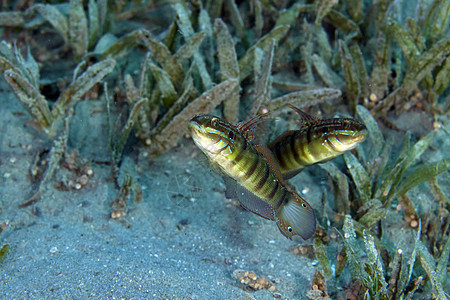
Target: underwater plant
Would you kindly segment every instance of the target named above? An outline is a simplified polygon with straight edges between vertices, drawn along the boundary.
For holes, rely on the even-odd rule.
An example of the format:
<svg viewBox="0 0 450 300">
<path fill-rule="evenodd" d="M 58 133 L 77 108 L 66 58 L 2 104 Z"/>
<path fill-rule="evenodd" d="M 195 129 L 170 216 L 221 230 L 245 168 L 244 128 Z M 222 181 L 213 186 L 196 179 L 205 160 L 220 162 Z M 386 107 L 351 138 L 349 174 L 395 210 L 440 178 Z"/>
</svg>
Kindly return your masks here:
<svg viewBox="0 0 450 300">
<path fill-rule="evenodd" d="M 40 93 L 40 74 L 38 65 L 29 51 L 26 60 L 17 48 L 13 47 L 4 41 L 0 42 L 0 70 L 3 74 L 5 79 L 10 85 L 18 98 L 29 112 L 31 116 L 35 119 L 35 128 L 41 131 L 50 138 L 55 138 L 59 133 L 63 119 L 65 118 L 69 110 L 75 106 L 77 102 L 81 101 L 83 95 L 112 71 L 116 64 L 114 60 L 108 59 L 88 67 L 85 62 L 80 63 L 74 71 L 73 80 L 71 84 L 62 92 L 54 104 L 51 109 L 49 100 Z"/>
<path fill-rule="evenodd" d="M 446 171 L 450 168 L 450 159 L 445 159 L 425 164 L 413 172 L 405 176 L 423 152 L 428 148 L 437 132 L 432 131 L 412 146 L 410 133 L 406 133 L 398 157 L 389 165 L 391 151 L 394 142 L 392 138 L 386 141 L 372 116 L 364 107 L 358 105 L 357 109 L 360 119 L 365 120 L 369 133 L 370 151 L 365 152 L 363 147 L 357 149 L 359 160 L 350 152 L 344 153 L 344 159 L 353 183 L 350 187 L 354 196 L 358 198 L 359 205 L 358 210 L 358 221 L 370 228 L 383 218 L 390 207 L 393 199 L 405 195 L 407 191 L 419 184 L 427 181 Z M 330 168 L 326 170 L 336 179 L 339 175 Z"/>
<path fill-rule="evenodd" d="M 50 154 L 48 167 L 38 189 L 30 199 L 20 206 L 27 206 L 38 201 L 45 188 L 45 184 L 51 179 L 55 171 L 66 151 L 68 138 L 69 126 L 69 122 L 73 114 L 73 107 L 82 99 L 83 95 L 112 71 L 115 66 L 115 61 L 112 59 L 105 60 L 86 68 L 85 62 L 79 64 L 74 72 L 73 82 L 63 91 L 53 105 L 40 93 L 40 75 L 38 65 L 29 51 L 26 60 L 15 46 L 14 51 L 10 45 L 3 41 L 0 44 L 0 70 L 3 74 L 5 79 L 10 85 L 18 98 L 33 118 L 33 127 L 45 134 L 48 138 L 53 139 L 53 145 Z M 79 74 L 84 69 L 83 73 Z"/>
<path fill-rule="evenodd" d="M 0 264 L 3 262 L 6 257 L 8 253 L 10 248 L 9 244 L 5 244 L 1 246 L 0 251 Z M 8 221 L 0 224 L 0 233 L 7 228 L 9 222 Z"/>
<path fill-rule="evenodd" d="M 440 124 L 439 115 L 448 113 L 450 74 L 450 2 L 446 0 L 391 1 L 331 0 L 292 1 L 178 0 L 170 1 L 70 0 L 36 4 L 31 1 L 3 1 L 0 5 L 0 69 L 6 81 L 33 118 L 33 126 L 49 138 L 49 163 L 37 192 L 23 206 L 35 203 L 67 155 L 70 122 L 79 102 L 101 99 L 106 108 L 112 171 L 119 193 L 112 205 L 113 215 L 119 217 L 125 212 L 130 191 L 139 199 L 139 185 L 134 175 L 125 176 L 120 167 L 129 137 L 136 136 L 142 143 L 134 148 L 150 159 L 175 147 L 187 135 L 187 123 L 197 113 L 213 113 L 233 124 L 263 112 L 279 113 L 289 103 L 303 109 L 317 104 L 330 115 L 336 111 L 339 103 L 347 104 L 342 107 L 364 120 L 369 130 L 370 152 L 360 149 L 344 155 L 346 171 L 333 164 L 320 165 L 328 172 L 333 184 L 336 223 L 322 212 L 318 219 L 323 228 L 318 229 L 313 248 L 322 265 L 325 279 L 319 281 L 329 280 L 333 270 L 328 258 L 330 245 L 323 241 L 319 234 L 330 235 L 330 227 L 344 228 L 344 236 L 355 237 L 346 239 L 335 272 L 338 277 L 347 263 L 351 268 L 353 277 L 362 276 L 364 293 L 371 297 L 410 298 L 426 282 L 435 296 L 442 296 L 448 253 L 448 199 L 434 178 L 448 170 L 449 159 L 424 164 L 417 167 L 413 164 L 430 145 L 436 133 L 431 132 L 414 144 L 406 133 L 399 155 L 393 159 L 394 141 L 384 138 L 373 119 L 389 121 L 390 116 L 414 109 L 426 111 Z M 379 232 L 395 201 L 399 201 L 411 230 L 425 230 L 414 235 L 414 247 L 396 249 Z M 439 218 L 419 214 L 406 192 L 426 180 L 440 205 Z M 377 254 L 378 250 L 394 258 L 390 268 L 387 260 Z M 424 272 L 413 265 L 417 256 Z M 327 197 L 323 198 L 325 212 Z"/>
<path fill-rule="evenodd" d="M 182 135 L 173 136 L 163 130 L 170 120 L 198 95 L 212 88 L 218 81 L 237 80 L 239 85 L 233 88 L 229 97 L 222 98 L 224 117 L 233 123 L 241 119 L 239 109 L 247 107 L 246 116 L 253 116 L 261 107 L 273 111 L 289 103 L 302 107 L 337 99 L 343 90 L 350 108 L 355 113 L 358 102 L 383 115 L 394 106 L 397 112 L 410 108 L 425 97 L 431 111 L 447 111 L 436 101 L 448 88 L 449 40 L 445 33 L 448 28 L 448 0 L 435 0 L 420 6 L 416 19 L 401 20 L 397 14 L 403 4 L 386 1 L 371 3 L 356 0 L 348 2 L 317 0 L 313 4 L 286 1 L 275 4 L 256 0 L 252 11 L 244 4 L 233 1 L 207 1 L 197 3 L 178 1 L 168 4 L 163 1 L 121 1 L 89 0 L 86 6 L 79 0 L 61 4 L 35 4 L 23 11 L 1 12 L 1 25 L 28 29 L 39 28 L 53 28 L 65 46 L 70 48 L 75 60 L 82 62 L 94 58 L 102 63 L 107 58 L 113 58 L 123 66 L 125 58 L 139 49 L 149 52 L 141 68 L 139 92 L 141 97 L 148 99 L 135 125 L 140 139 L 146 143 L 151 143 L 155 154 L 168 150 Z M 151 25 L 162 33 L 158 35 L 144 28 L 126 31 L 131 17 L 158 13 L 167 17 L 163 23 L 157 17 Z M 419 85 L 425 85 L 428 93 L 405 104 L 401 100 L 409 97 Z M 251 94 L 238 95 L 244 85 L 254 90 L 251 105 L 246 98 Z M 245 11 L 255 20 L 252 24 L 241 15 Z M 378 46 L 376 52 L 369 48 L 376 42 Z M 334 29 L 337 34 L 333 44 L 331 35 Z M 247 81 L 253 72 L 254 83 Z M 125 26 L 114 26 L 116 21 Z M 272 98 L 270 94 L 277 94 L 281 96 Z M 407 63 L 401 63 L 403 56 Z M 296 81 L 287 79 L 297 77 Z M 287 90 L 292 93 L 283 95 Z"/>
<path fill-rule="evenodd" d="M 226 5 L 233 17 L 231 22 L 239 28 L 245 50 L 239 60 L 237 53 L 242 51 L 241 44 L 236 44 L 223 20 L 217 15 L 213 25 L 209 13 L 216 15 L 222 4 L 208 4 L 204 7 L 192 6 L 183 1 L 172 4 L 169 11 L 163 5 L 159 10 L 172 20 L 168 30 L 161 38 L 142 28 L 129 32 L 118 38 L 111 34 L 113 20 L 126 20 L 143 9 L 152 9 L 152 2 L 132 2 L 128 5 L 117 3 L 108 6 L 105 1 L 89 1 L 85 14 L 80 0 L 74 0 L 64 4 L 36 4 L 21 12 L 2 12 L 3 20 L 9 20 L 15 16 L 17 21 L 2 25 L 27 28 L 53 27 L 66 46 L 70 48 L 75 60 L 81 61 L 76 69 L 77 73 L 90 60 L 95 59 L 99 61 L 95 66 L 102 72 L 92 84 L 81 90 L 78 97 L 98 82 L 117 65 L 122 68 L 129 55 L 142 49 L 148 52 L 142 62 L 138 87 L 132 76 L 125 72 L 123 82 L 126 93 L 125 102 L 129 105 L 130 117 L 124 128 L 125 134 L 118 139 L 111 137 L 113 171 L 120 165 L 121 152 L 133 127 L 138 138 L 149 147 L 148 154 L 152 157 L 170 149 L 186 134 L 183 129 L 193 114 L 200 112 L 207 113 L 222 103 L 225 118 L 231 121 L 237 121 L 241 104 L 239 92 L 241 83 L 254 71 L 257 91 L 248 115 L 255 114 L 263 105 L 274 111 L 288 102 L 295 104 L 306 103 L 310 104 L 323 102 L 340 96 L 340 90 L 316 88 L 292 93 L 270 101 L 272 65 L 278 41 L 285 37 L 296 18 L 281 12 L 276 25 L 264 35 L 252 39 L 242 27 L 243 21 L 236 9 L 236 4 Z M 57 123 L 53 121 L 42 97 L 34 97 L 33 101 L 21 98 L 33 105 L 34 116 L 51 138 L 55 138 Z M 59 112 L 58 121 L 77 102 L 62 99 L 55 114 Z M 40 89 L 38 77 L 32 81 L 34 94 Z M 13 55 L 5 50 L 4 61 L 13 61 Z M 69 89 L 60 95 L 67 97 L 75 91 Z M 22 60 L 14 66 L 29 68 Z M 263 64 L 264 58 L 269 58 L 270 64 Z M 193 22 L 193 16 L 198 17 L 198 22 Z M 30 57 L 28 65 L 35 64 Z M 17 77 L 23 78 L 25 71 Z M 16 86 L 15 92 L 20 93 Z M 170 15 L 173 11 L 175 18 Z M 216 72 L 217 65 L 220 71 Z"/>
<path fill-rule="evenodd" d="M 336 201 L 337 215 L 344 216 L 343 239 L 344 244 L 336 276 L 340 275 L 345 264 L 349 266 L 352 277 L 359 279 L 364 287 L 364 297 L 368 299 L 410 299 L 422 283 L 427 281 L 431 283 L 433 296 L 440 299 L 445 295 L 442 284 L 445 282 L 446 272 L 441 269 L 443 264 L 447 264 L 449 247 L 448 225 L 443 224 L 444 231 L 439 233 L 436 237 L 440 246 L 435 256 L 439 257 L 438 267 L 420 238 L 424 228 L 420 221 L 426 217 L 418 215 L 412 202 L 403 198 L 408 191 L 421 183 L 427 182 L 450 169 L 450 159 L 445 159 L 434 162 L 425 163 L 411 171 L 414 163 L 432 142 L 436 132 L 431 132 L 414 144 L 410 144 L 411 135 L 407 132 L 397 158 L 393 159 L 391 155 L 394 142 L 392 138 L 385 142 L 383 136 L 376 122 L 365 107 L 358 105 L 357 110 L 360 119 L 365 120 L 368 131 L 368 146 L 356 148 L 357 157 L 351 153 L 343 154 L 347 170 L 346 174 L 332 164 L 319 165 L 327 171 L 332 182 Z M 393 199 L 398 199 L 399 203 L 405 206 L 411 230 L 417 231 L 414 245 L 410 249 L 386 238 L 382 233 L 384 219 L 391 209 Z M 421 275 L 411 282 L 416 256 L 428 276 Z M 326 256 L 318 257 L 324 269 L 329 269 L 330 262 Z M 385 257 L 394 257 L 390 264 L 390 274 L 384 269 L 389 260 Z M 448 212 L 445 208 L 440 218 L 448 223 Z M 331 229 L 329 221 L 322 221 L 322 226 Z M 412 253 L 407 260 L 403 253 Z M 359 241 L 361 237 L 364 241 L 364 248 Z M 436 226 L 440 227 L 440 221 L 436 220 Z M 380 256 L 380 251 L 384 256 L 384 260 Z M 330 276 L 332 272 L 324 272 Z M 406 260 L 409 267 L 405 268 Z"/>
</svg>

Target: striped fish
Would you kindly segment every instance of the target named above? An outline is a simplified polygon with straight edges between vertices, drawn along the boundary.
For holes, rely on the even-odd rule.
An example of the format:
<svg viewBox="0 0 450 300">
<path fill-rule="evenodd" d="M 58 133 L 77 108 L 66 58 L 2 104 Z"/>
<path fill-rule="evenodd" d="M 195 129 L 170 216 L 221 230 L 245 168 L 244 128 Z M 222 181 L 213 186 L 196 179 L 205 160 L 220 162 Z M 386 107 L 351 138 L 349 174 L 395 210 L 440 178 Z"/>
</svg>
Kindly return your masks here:
<svg viewBox="0 0 450 300">
<path fill-rule="evenodd" d="M 284 179 L 288 179 L 299 173 L 304 167 L 318 163 L 322 163 L 332 159 L 354 148 L 365 140 L 368 131 L 364 124 L 354 119 L 345 118 L 319 119 L 312 116 L 291 105 L 288 105 L 294 110 L 299 113 L 302 119 L 302 127 L 298 130 L 290 130 L 281 135 L 268 145 L 269 148 L 273 153 L 280 166 L 280 170 Z"/>
<path fill-rule="evenodd" d="M 272 154 L 266 147 L 253 145 L 252 141 L 255 124 L 261 120 L 260 116 L 248 122 L 235 126 L 215 116 L 201 114 L 196 116 L 190 121 L 188 126 L 194 142 L 207 156 L 212 168 L 222 176 L 227 186 L 227 195 L 237 198 L 244 208 L 262 217 L 276 222 L 281 233 L 288 238 L 298 235 L 305 239 L 309 238 L 315 233 L 316 224 L 314 212 L 310 205 L 298 194 L 290 191 L 282 184 L 278 167 Z"/>
</svg>

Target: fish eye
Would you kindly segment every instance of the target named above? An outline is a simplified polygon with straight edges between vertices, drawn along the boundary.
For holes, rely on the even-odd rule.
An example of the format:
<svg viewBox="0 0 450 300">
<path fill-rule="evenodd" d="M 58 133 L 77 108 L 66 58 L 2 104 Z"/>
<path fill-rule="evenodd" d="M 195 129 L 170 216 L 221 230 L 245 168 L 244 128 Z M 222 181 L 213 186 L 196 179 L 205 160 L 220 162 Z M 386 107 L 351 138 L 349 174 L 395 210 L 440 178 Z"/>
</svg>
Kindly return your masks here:
<svg viewBox="0 0 450 300">
<path fill-rule="evenodd" d="M 348 121 L 344 121 L 344 128 L 346 129 L 350 127 L 350 123 Z"/>
<path fill-rule="evenodd" d="M 216 127 L 218 124 L 218 119 L 217 118 L 213 118 L 211 121 L 211 125 L 212 127 Z"/>
<path fill-rule="evenodd" d="M 289 227 L 287 228 L 290 233 L 291 231 L 291 234 L 293 230 L 291 226 L 287 226 Z"/>
<path fill-rule="evenodd" d="M 234 139 L 234 132 L 231 130 L 230 129 L 228 136 L 229 134 L 229 138 L 231 139 Z"/>
<path fill-rule="evenodd" d="M 307 207 L 305 203 L 302 203 L 302 207 L 304 208 L 308 208 Z"/>
</svg>

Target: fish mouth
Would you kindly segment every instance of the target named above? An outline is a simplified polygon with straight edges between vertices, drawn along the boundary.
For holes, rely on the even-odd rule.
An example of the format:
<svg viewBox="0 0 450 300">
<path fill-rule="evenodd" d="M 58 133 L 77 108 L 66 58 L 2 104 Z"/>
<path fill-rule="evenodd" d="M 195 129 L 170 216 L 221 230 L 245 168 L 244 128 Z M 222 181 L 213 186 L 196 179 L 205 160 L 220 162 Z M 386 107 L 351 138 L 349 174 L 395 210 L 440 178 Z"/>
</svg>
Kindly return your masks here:
<svg viewBox="0 0 450 300">
<path fill-rule="evenodd" d="M 192 135 L 198 135 L 206 132 L 204 128 L 197 120 L 198 120 L 198 116 L 193 117 L 188 123 L 188 128 Z"/>
<path fill-rule="evenodd" d="M 188 128 L 190 132 L 191 137 L 195 145 L 201 150 L 206 153 L 207 152 L 211 152 L 210 150 L 209 143 L 210 145 L 210 140 L 207 136 L 205 126 L 198 122 L 201 117 L 202 116 L 197 116 L 193 118 L 188 122 Z"/>
<path fill-rule="evenodd" d="M 201 131 L 201 127 L 200 124 L 199 124 L 193 120 L 190 120 L 188 123 L 188 129 L 192 132 L 197 132 Z"/>
<path fill-rule="evenodd" d="M 354 135 L 353 134 L 353 138 L 356 143 L 360 143 L 364 141 L 367 136 L 368 132 L 368 130 L 366 129 L 361 129 L 363 130 L 356 131 Z"/>
<path fill-rule="evenodd" d="M 211 116 L 204 114 L 196 114 L 188 123 L 188 127 L 191 132 L 200 133 L 206 133 L 206 130 L 204 125 L 211 117 Z"/>
<path fill-rule="evenodd" d="M 339 152 L 343 152 L 351 150 L 355 148 L 361 143 L 364 141 L 367 136 L 368 132 L 366 128 L 361 130 L 357 131 L 356 130 L 354 134 L 345 136 L 346 135 L 331 137 L 327 140 L 329 144 L 334 150 Z"/>
</svg>

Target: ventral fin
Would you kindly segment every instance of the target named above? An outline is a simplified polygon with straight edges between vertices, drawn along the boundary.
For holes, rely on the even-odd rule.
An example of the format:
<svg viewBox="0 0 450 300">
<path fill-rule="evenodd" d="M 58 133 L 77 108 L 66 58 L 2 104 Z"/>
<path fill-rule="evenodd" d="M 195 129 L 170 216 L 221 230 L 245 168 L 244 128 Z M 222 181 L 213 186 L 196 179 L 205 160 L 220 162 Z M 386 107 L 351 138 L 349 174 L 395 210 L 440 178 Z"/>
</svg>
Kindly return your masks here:
<svg viewBox="0 0 450 300">
<path fill-rule="evenodd" d="M 316 124 L 321 120 L 303 111 L 296 107 L 291 104 L 287 104 L 288 106 L 299 114 L 302 122 L 301 128 L 310 126 Z"/>
<path fill-rule="evenodd" d="M 267 114 L 262 114 L 256 116 L 245 122 L 240 122 L 235 125 L 236 129 L 248 139 L 246 140 L 253 141 L 255 132 L 260 122 L 272 120 L 276 120 L 275 118 L 271 118 L 267 117 L 269 115 Z"/>
<path fill-rule="evenodd" d="M 228 177 L 223 177 L 226 187 L 226 192 L 225 194 L 227 198 L 235 198 L 240 202 L 241 206 L 250 211 L 260 216 L 269 220 L 275 220 L 275 213 L 273 207 L 267 202 L 252 193 L 234 180 Z"/>
</svg>

